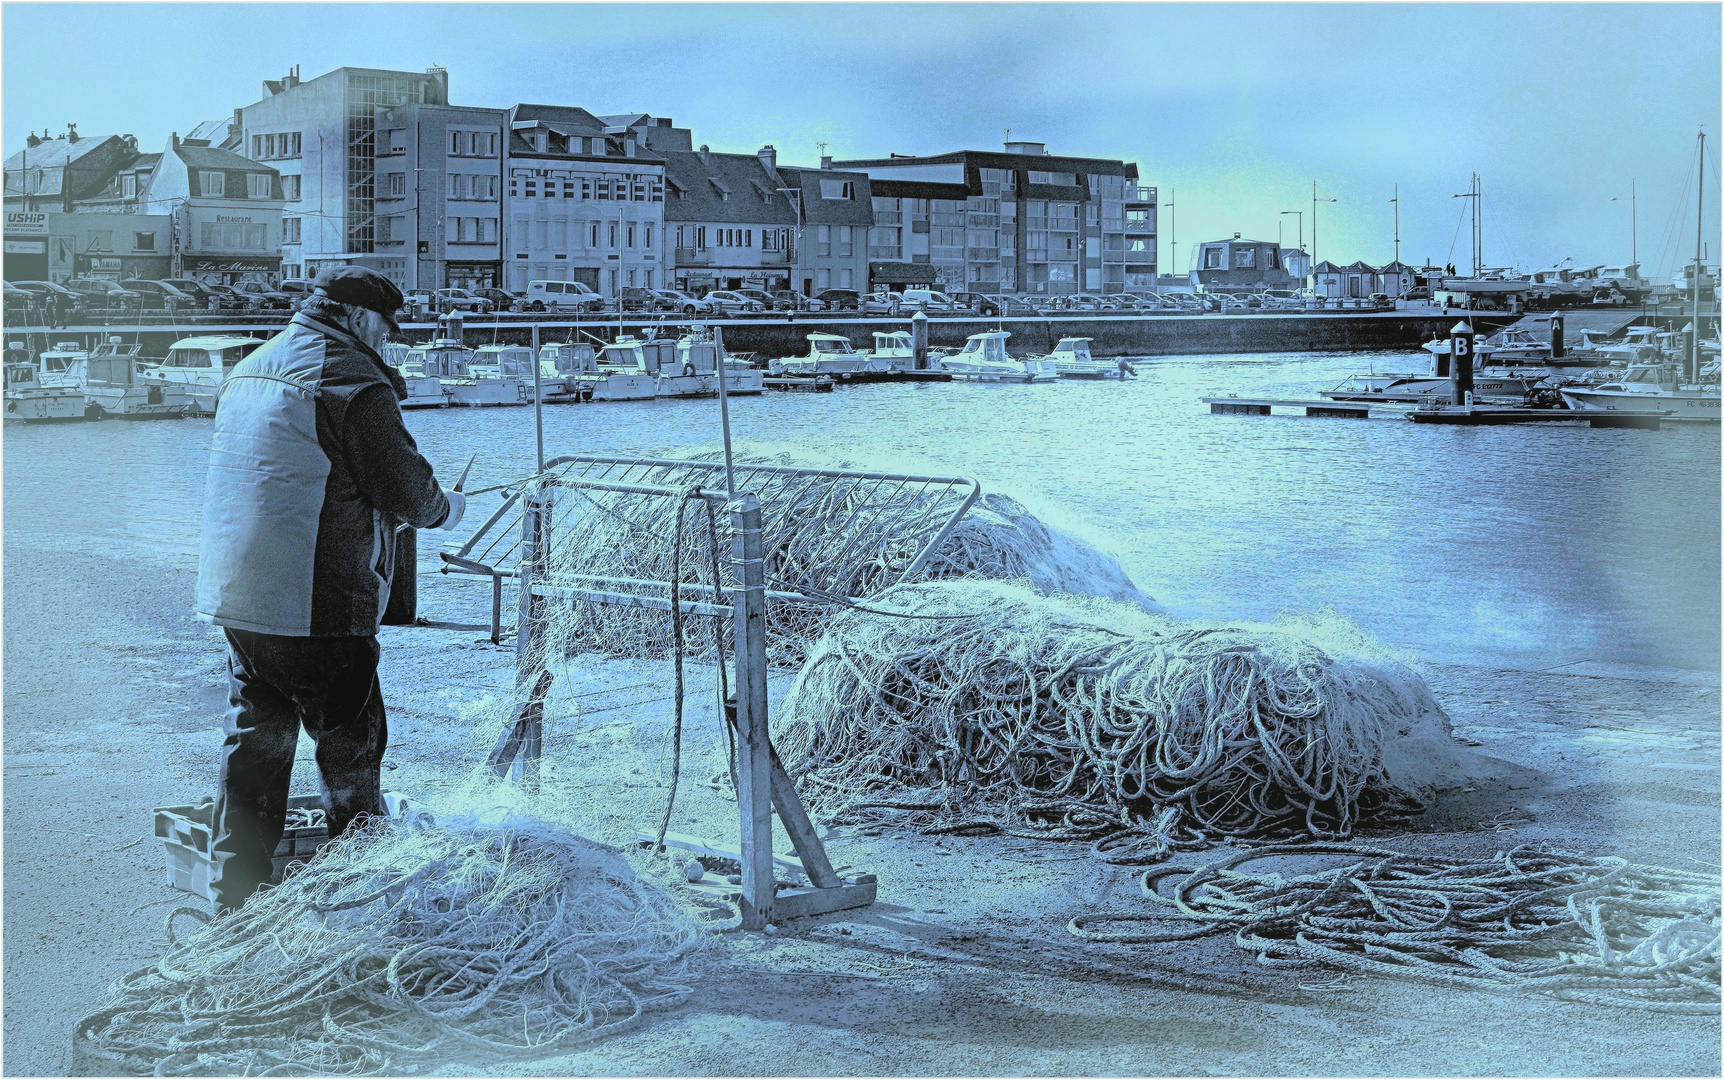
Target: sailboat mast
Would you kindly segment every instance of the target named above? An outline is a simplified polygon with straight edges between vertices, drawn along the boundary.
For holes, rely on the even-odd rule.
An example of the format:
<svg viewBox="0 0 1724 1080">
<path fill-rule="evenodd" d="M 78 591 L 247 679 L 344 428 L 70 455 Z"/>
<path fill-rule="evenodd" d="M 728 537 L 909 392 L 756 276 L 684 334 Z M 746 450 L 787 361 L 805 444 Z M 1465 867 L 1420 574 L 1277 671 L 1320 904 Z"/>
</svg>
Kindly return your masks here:
<svg viewBox="0 0 1724 1080">
<path fill-rule="evenodd" d="M 1697 198 L 1697 220 L 1695 266 L 1692 288 L 1692 322 L 1690 338 L 1690 364 L 1688 373 L 1690 380 L 1697 380 L 1699 367 L 1700 301 L 1700 280 L 1703 270 L 1704 137 L 1703 127 L 1698 136 L 1699 142 Z"/>
</svg>

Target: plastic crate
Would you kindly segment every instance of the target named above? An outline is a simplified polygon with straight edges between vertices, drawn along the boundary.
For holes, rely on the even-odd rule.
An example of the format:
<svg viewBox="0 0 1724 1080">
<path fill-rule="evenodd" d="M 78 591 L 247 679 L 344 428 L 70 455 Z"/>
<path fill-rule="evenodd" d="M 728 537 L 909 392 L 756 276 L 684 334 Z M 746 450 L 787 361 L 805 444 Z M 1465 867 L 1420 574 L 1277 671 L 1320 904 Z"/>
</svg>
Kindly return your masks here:
<svg viewBox="0 0 1724 1080">
<path fill-rule="evenodd" d="M 168 883 L 174 888 L 207 899 L 213 899 L 210 884 L 212 865 L 214 799 L 207 798 L 191 805 L 159 807 L 155 809 L 155 835 L 163 840 L 166 851 Z M 288 866 L 309 860 L 328 839 L 327 825 L 286 828 L 273 858 L 272 883 L 279 883 Z M 318 794 L 289 796 L 289 809 L 322 809 L 322 799 Z"/>
</svg>

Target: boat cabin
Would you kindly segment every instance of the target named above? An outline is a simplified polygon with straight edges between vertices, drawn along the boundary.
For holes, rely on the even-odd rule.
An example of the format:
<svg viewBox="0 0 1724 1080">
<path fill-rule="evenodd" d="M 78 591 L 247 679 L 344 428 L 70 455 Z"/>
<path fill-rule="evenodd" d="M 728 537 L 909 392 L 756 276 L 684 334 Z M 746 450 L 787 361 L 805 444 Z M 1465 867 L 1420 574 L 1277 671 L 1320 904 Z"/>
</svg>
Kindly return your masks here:
<svg viewBox="0 0 1724 1080">
<path fill-rule="evenodd" d="M 5 389 L 29 389 L 38 385 L 38 369 L 28 349 L 22 343 L 14 342 L 4 350 L 3 366 L 4 378 Z"/>
<path fill-rule="evenodd" d="M 532 379 L 534 375 L 534 354 L 531 348 L 524 346 L 489 345 L 478 348 L 470 363 L 470 369 L 476 377 L 504 378 L 513 377 Z"/>
<path fill-rule="evenodd" d="M 876 331 L 873 333 L 874 345 L 873 353 L 876 357 L 909 358 L 914 357 L 914 348 L 912 336 L 909 331 L 894 331 L 890 332 Z"/>
<path fill-rule="evenodd" d="M 711 375 L 717 370 L 717 345 L 707 335 L 686 335 L 677 342 L 676 351 L 677 370 L 684 373 Z"/>
<path fill-rule="evenodd" d="M 45 382 L 64 382 L 76 376 L 79 363 L 87 359 L 87 354 L 76 341 L 58 342 L 52 349 L 44 350 L 38 358 L 40 374 Z"/>
<path fill-rule="evenodd" d="M 403 375 L 413 377 L 433 377 L 441 379 L 461 379 L 470 378 L 470 367 L 474 352 L 453 341 L 440 339 L 427 344 L 415 346 L 410 350 L 401 366 Z"/>
<path fill-rule="evenodd" d="M 550 365 L 550 369 L 558 376 L 574 375 L 593 370 L 596 363 L 596 352 L 592 345 L 584 343 L 553 343 L 540 346 L 539 359 L 541 365 Z"/>
<path fill-rule="evenodd" d="M 854 355 L 855 351 L 847 337 L 824 333 L 813 333 L 808 335 L 810 346 L 810 358 L 816 360 L 833 357 Z"/>
<path fill-rule="evenodd" d="M 1093 339 L 1088 337 L 1068 337 L 1060 339 L 1053 353 L 1061 359 L 1065 359 L 1069 356 L 1072 360 L 1087 362 L 1093 360 L 1090 350 L 1090 344 Z"/>
<path fill-rule="evenodd" d="M 225 373 L 266 343 L 264 339 L 233 335 L 209 335 L 182 339 L 171 346 L 166 357 L 156 368 L 166 373 L 178 371 L 211 371 Z"/>
<path fill-rule="evenodd" d="M 603 347 L 597 352 L 596 363 L 597 368 L 617 371 L 647 371 L 644 343 L 633 338 L 625 337 Z"/>
<path fill-rule="evenodd" d="M 965 347 L 952 359 L 970 361 L 985 361 L 1006 363 L 1012 360 L 1006 349 L 1006 341 L 1011 336 L 1009 332 L 995 331 L 971 335 L 967 338 Z"/>
<path fill-rule="evenodd" d="M 1677 387 L 1676 371 L 1673 365 L 1661 364 L 1630 364 L 1620 381 L 1619 389 L 1635 389 L 1639 390 L 1652 389 L 1674 392 Z M 1607 385 L 1600 389 L 1613 389 Z"/>
<path fill-rule="evenodd" d="M 99 344 L 85 362 L 85 382 L 87 386 L 128 387 L 135 385 L 138 365 L 141 358 L 141 344 L 122 344 L 117 341 Z"/>
</svg>

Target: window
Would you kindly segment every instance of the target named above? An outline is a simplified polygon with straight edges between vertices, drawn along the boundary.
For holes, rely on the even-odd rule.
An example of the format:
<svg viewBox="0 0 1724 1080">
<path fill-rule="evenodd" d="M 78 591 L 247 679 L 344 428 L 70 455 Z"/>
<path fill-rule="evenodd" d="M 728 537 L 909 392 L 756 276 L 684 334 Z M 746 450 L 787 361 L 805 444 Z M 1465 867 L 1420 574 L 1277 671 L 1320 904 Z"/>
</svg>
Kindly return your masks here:
<svg viewBox="0 0 1724 1080">
<path fill-rule="evenodd" d="M 264 250 L 266 240 L 266 226 L 261 224 L 245 225 L 242 243 L 244 250 Z"/>
<path fill-rule="evenodd" d="M 111 252 L 113 248 L 112 230 L 92 230 L 89 234 L 89 250 L 97 252 Z"/>
<path fill-rule="evenodd" d="M 301 187 L 302 177 L 298 175 L 283 175 L 281 179 L 285 201 L 294 202 L 301 198 Z"/>
<path fill-rule="evenodd" d="M 636 225 L 632 221 L 626 225 L 625 233 L 626 235 L 625 242 L 625 246 L 630 249 L 635 248 Z"/>
<path fill-rule="evenodd" d="M 450 134 L 450 154 L 459 156 L 462 152 L 462 137 L 463 133 L 458 131 L 452 131 Z"/>
<path fill-rule="evenodd" d="M 743 246 L 752 248 L 752 229 L 748 229 L 744 231 Z"/>
<path fill-rule="evenodd" d="M 301 132 L 292 132 L 287 134 L 288 144 L 288 148 L 284 152 L 286 156 L 297 157 L 301 155 Z"/>
<path fill-rule="evenodd" d="M 511 175 L 508 180 L 508 194 L 511 199 L 520 197 L 519 183 L 519 179 Z"/>
<path fill-rule="evenodd" d="M 387 194 L 392 197 L 404 197 L 406 188 L 405 173 L 389 173 L 387 177 Z"/>
<path fill-rule="evenodd" d="M 839 288 L 846 289 L 852 288 L 853 280 L 853 271 L 849 268 L 842 268 L 839 272 Z"/>
<path fill-rule="evenodd" d="M 608 238 L 607 247 L 613 249 L 617 249 L 618 233 L 618 226 L 616 222 L 610 222 L 608 225 Z"/>
<path fill-rule="evenodd" d="M 588 247 L 594 249 L 599 248 L 599 239 L 600 235 L 599 228 L 599 223 L 595 221 L 590 224 L 589 242 Z"/>
<path fill-rule="evenodd" d="M 270 199 L 273 193 L 272 175 L 264 173 L 247 173 L 248 198 L 255 199 Z"/>
<path fill-rule="evenodd" d="M 1255 249 L 1249 248 L 1235 249 L 1233 262 L 1234 268 L 1255 268 Z"/>
<path fill-rule="evenodd" d="M 643 247 L 649 250 L 653 248 L 653 224 L 650 222 L 644 224 L 644 238 Z"/>
<path fill-rule="evenodd" d="M 818 228 L 818 242 L 817 253 L 821 256 L 831 256 L 831 226 L 821 224 Z"/>
<path fill-rule="evenodd" d="M 283 218 L 283 244 L 297 244 L 301 242 L 301 219 L 297 217 Z"/>
<path fill-rule="evenodd" d="M 497 199 L 498 187 L 498 178 L 494 175 L 473 176 L 473 181 L 482 181 L 483 183 L 475 189 L 473 197 L 493 200 Z"/>
<path fill-rule="evenodd" d="M 525 178 L 524 195 L 525 198 L 533 198 L 537 197 L 537 179 L 532 177 Z"/>
<path fill-rule="evenodd" d="M 1222 249 L 1218 248 L 1206 248 L 1204 251 L 1204 269 L 1217 269 L 1221 268 L 1221 261 Z"/>
<path fill-rule="evenodd" d="M 261 159 L 265 157 L 265 137 L 262 135 L 254 135 L 253 140 L 252 159 Z M 273 141 L 273 136 L 268 137 Z"/>
<path fill-rule="evenodd" d="M 601 200 L 610 200 L 610 181 L 607 179 L 599 179 L 596 183 L 596 199 Z"/>
<path fill-rule="evenodd" d="M 695 229 L 696 247 L 697 250 L 703 250 L 707 248 L 707 231 L 705 226 L 700 226 Z"/>
<path fill-rule="evenodd" d="M 152 232 L 135 232 L 133 245 L 134 251 L 154 251 L 156 234 Z"/>
<path fill-rule="evenodd" d="M 568 199 L 573 199 L 577 197 L 577 194 L 575 182 L 571 180 L 565 180 L 562 185 L 563 189 L 563 198 Z"/>
<path fill-rule="evenodd" d="M 853 256 L 853 238 L 851 226 L 839 226 L 838 255 L 842 257 Z"/>
<path fill-rule="evenodd" d="M 817 270 L 817 291 L 825 291 L 831 288 L 831 270 L 824 268 Z"/>
<path fill-rule="evenodd" d="M 826 200 L 851 200 L 855 198 L 853 182 L 848 181 L 820 179 L 821 199 Z"/>
<path fill-rule="evenodd" d="M 225 173 L 217 170 L 199 170 L 199 184 L 201 194 L 206 197 L 225 197 Z"/>
<path fill-rule="evenodd" d="M 634 201 L 646 201 L 647 197 L 647 185 L 644 180 L 637 176 L 632 182 L 633 196 Z"/>
<path fill-rule="evenodd" d="M 593 197 L 593 183 L 591 179 L 584 178 L 580 181 L 581 185 L 581 191 L 580 198 L 584 200 L 591 200 Z"/>
<path fill-rule="evenodd" d="M 127 199 L 135 198 L 137 194 L 137 179 L 135 174 L 127 174 L 121 178 L 121 190 L 122 198 Z"/>
</svg>

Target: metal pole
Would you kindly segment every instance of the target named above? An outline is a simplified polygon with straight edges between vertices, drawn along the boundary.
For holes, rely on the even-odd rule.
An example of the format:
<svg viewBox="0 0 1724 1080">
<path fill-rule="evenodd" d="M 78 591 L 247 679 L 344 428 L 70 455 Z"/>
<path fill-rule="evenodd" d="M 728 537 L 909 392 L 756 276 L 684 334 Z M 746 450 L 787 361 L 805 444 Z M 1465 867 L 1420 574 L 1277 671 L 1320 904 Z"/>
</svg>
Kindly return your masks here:
<svg viewBox="0 0 1724 1080">
<path fill-rule="evenodd" d="M 537 457 L 537 471 L 542 474 L 545 468 L 544 439 L 542 417 L 541 368 L 539 360 L 540 332 L 537 322 L 532 325 L 531 338 L 533 377 L 534 411 Z"/>
<path fill-rule="evenodd" d="M 728 403 L 725 357 L 722 328 L 715 325 L 712 329 L 714 352 L 714 359 L 721 413 L 721 425 L 727 493 L 732 500 L 736 497 Z"/>
<path fill-rule="evenodd" d="M 742 871 L 742 928 L 760 930 L 771 922 L 774 893 L 771 815 L 771 751 L 768 735 L 765 623 L 765 595 L 759 500 L 753 493 L 744 493 L 730 503 L 732 530 L 732 562 L 738 587 L 732 594 L 736 648 L 737 751 L 737 789 L 740 819 L 740 851 Z"/>
<path fill-rule="evenodd" d="M 1692 292 L 1692 321 L 1690 337 L 1690 362 L 1688 376 L 1690 381 L 1698 380 L 1699 358 L 1699 338 L 1701 321 L 1699 304 L 1700 296 L 1700 281 L 1704 268 L 1703 243 L 1704 167 L 1704 133 L 1703 128 L 1699 134 L 1697 201 L 1697 222 L 1695 267 Z"/>
<path fill-rule="evenodd" d="M 535 669 L 543 667 L 542 658 L 535 656 L 543 633 L 543 601 L 534 595 L 533 582 L 544 570 L 544 516 L 546 497 L 542 488 L 531 492 L 523 498 L 522 541 L 517 618 L 517 695 L 525 695 L 521 721 L 524 726 L 521 745 L 510 771 L 511 778 L 518 780 L 529 790 L 536 790 L 539 778 L 539 754 L 542 741 L 542 701 L 537 700 L 542 693 L 543 678 L 534 676 Z M 537 685 L 528 686 L 531 678 Z"/>
</svg>

